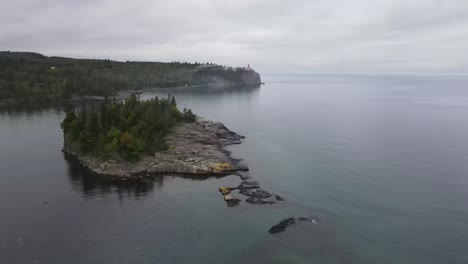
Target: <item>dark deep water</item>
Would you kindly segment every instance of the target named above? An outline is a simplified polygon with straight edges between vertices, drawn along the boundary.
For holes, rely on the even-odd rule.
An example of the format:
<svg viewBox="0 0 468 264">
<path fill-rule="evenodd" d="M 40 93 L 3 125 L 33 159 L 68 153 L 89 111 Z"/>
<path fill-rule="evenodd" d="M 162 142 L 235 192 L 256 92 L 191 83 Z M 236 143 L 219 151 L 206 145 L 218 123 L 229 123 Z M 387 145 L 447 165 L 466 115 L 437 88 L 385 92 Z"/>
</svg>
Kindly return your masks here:
<svg viewBox="0 0 468 264">
<path fill-rule="evenodd" d="M 244 143 L 231 149 L 236 157 L 243 158 L 250 167 L 252 176 L 266 189 L 280 194 L 287 199 L 283 204 L 258 206 L 244 203 L 237 207 L 228 208 L 216 188 L 225 185 L 236 185 L 241 181 L 235 175 L 223 178 L 195 179 L 166 176 L 135 183 L 113 183 L 89 174 L 72 160 L 67 161 L 61 153 L 62 135 L 59 124 L 64 114 L 59 108 L 0 109 L 0 263 L 412 263 L 468 263 L 468 77 L 386 76 L 266 75 L 262 78 L 268 83 L 260 88 L 242 89 L 201 88 L 176 91 L 176 98 L 180 107 L 190 107 L 199 115 L 224 122 L 229 128 L 246 136 Z M 312 216 L 322 219 L 319 225 L 304 223 L 290 227 L 284 234 L 270 235 L 267 231 L 270 226 L 289 216 Z M 166 93 L 147 92 L 145 98 Z"/>
</svg>

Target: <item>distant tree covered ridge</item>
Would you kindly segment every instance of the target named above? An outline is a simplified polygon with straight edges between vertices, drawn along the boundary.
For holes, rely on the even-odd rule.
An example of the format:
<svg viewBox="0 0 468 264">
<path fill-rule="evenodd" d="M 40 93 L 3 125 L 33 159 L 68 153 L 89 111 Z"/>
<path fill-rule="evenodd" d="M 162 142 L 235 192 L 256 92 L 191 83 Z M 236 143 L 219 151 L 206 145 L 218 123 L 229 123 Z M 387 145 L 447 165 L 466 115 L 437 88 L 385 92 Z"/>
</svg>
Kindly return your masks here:
<svg viewBox="0 0 468 264">
<path fill-rule="evenodd" d="M 48 57 L 37 53 L 25 52 L 7 52 L 0 52 L 0 100 L 24 101 L 31 100 L 43 100 L 58 101 L 70 98 L 74 95 L 80 96 L 84 95 L 111 96 L 122 90 L 139 89 L 146 87 L 169 87 L 215 83 L 241 84 L 244 68 L 234 68 L 207 63 L 191 63 L 171 62 L 167 63 L 159 62 L 121 62 L 98 59 L 77 59 L 58 57 Z"/>
<path fill-rule="evenodd" d="M 123 102 L 106 102 L 97 106 L 84 107 L 77 110 L 73 109 L 67 110 L 66 116 L 61 124 L 64 134 L 65 146 L 86 154 L 86 153 L 106 159 L 120 158 L 133 161 L 139 159 L 141 155 L 153 155 L 157 151 L 167 149 L 164 139 L 174 125 L 178 122 L 194 122 L 196 118 L 192 111 L 184 109 L 181 113 L 177 108 L 175 98 L 170 96 L 161 100 L 157 97 L 146 101 L 140 101 L 133 95 Z"/>
</svg>

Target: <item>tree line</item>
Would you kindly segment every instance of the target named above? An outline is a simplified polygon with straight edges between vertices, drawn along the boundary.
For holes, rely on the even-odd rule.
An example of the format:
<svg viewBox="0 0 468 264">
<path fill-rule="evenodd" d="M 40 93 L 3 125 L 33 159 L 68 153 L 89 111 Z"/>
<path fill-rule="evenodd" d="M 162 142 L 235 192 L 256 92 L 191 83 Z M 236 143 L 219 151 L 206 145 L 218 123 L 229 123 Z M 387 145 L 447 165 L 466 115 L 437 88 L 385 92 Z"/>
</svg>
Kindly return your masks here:
<svg viewBox="0 0 468 264">
<path fill-rule="evenodd" d="M 122 90 L 136 90 L 148 87 L 169 87 L 204 84 L 221 81 L 234 84 L 240 82 L 240 76 L 243 70 L 242 68 L 232 68 L 209 63 L 165 62 L 134 62 L 130 61 L 120 62 L 110 60 L 92 59 L 75 59 L 59 57 L 48 57 L 37 53 L 25 52 L 0 52 L 0 100 L 21 101 L 60 101 L 71 98 L 72 96 L 91 95 L 110 97 Z"/>
</svg>

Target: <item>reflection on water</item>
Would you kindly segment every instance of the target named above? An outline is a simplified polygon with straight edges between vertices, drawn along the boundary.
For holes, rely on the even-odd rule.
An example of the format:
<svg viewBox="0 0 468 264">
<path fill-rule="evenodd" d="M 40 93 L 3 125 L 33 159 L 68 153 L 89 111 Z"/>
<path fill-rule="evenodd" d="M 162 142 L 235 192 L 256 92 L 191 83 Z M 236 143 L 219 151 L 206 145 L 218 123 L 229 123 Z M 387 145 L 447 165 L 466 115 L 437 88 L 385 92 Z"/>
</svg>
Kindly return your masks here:
<svg viewBox="0 0 468 264">
<path fill-rule="evenodd" d="M 23 115 L 29 116 L 39 113 L 37 112 L 50 111 L 55 111 L 59 114 L 63 109 L 63 104 L 55 103 L 50 103 L 46 102 L 38 103 L 28 102 L 30 103 L 12 104 L 0 104 L 0 115 L 12 116 Z"/>
<path fill-rule="evenodd" d="M 232 93 L 239 94 L 247 94 L 255 92 L 262 86 L 260 85 L 232 85 L 228 86 L 210 85 L 199 85 L 201 86 L 186 87 L 182 87 L 174 89 L 149 88 L 144 90 L 146 92 L 154 92 L 159 93 L 168 92 L 172 94 L 182 93 L 199 94 L 228 94 Z"/>
<path fill-rule="evenodd" d="M 224 176 L 194 175 L 149 175 L 139 178 L 119 180 L 112 180 L 105 176 L 97 174 L 83 167 L 77 159 L 70 155 L 64 153 L 63 156 L 67 163 L 67 169 L 70 180 L 74 189 L 79 192 L 85 197 L 93 198 L 97 196 L 101 197 L 107 194 L 117 193 L 119 198 L 124 199 L 124 198 L 135 199 L 143 198 L 163 187 L 165 178 L 170 177 L 179 177 L 189 181 L 201 181 L 209 179 L 218 179 Z"/>
<path fill-rule="evenodd" d="M 64 157 L 67 162 L 68 175 L 75 190 L 83 194 L 84 197 L 93 197 L 113 193 L 117 193 L 120 198 L 141 198 L 146 196 L 156 188 L 163 188 L 164 177 L 154 177 L 145 179 L 122 181 L 110 180 L 104 176 L 100 176 L 81 166 L 81 165 L 77 159 L 69 155 L 64 154 Z"/>
</svg>

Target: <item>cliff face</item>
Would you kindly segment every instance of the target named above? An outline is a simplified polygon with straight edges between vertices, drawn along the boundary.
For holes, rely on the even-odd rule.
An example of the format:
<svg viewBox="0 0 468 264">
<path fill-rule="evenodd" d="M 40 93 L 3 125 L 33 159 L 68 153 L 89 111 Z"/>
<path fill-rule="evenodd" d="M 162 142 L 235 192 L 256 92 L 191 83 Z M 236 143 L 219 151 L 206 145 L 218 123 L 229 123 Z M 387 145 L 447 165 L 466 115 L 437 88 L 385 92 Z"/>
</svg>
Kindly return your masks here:
<svg viewBox="0 0 468 264">
<path fill-rule="evenodd" d="M 262 83 L 261 80 L 260 74 L 251 69 L 249 70 L 244 70 L 241 76 L 241 80 L 242 84 L 249 85 L 258 85 Z"/>
<path fill-rule="evenodd" d="M 260 74 L 255 71 L 249 66 L 245 68 L 234 68 L 219 66 L 205 66 L 198 69 L 194 74 L 194 83 L 199 84 L 217 84 L 240 85 L 258 85 L 262 84 Z"/>
</svg>

